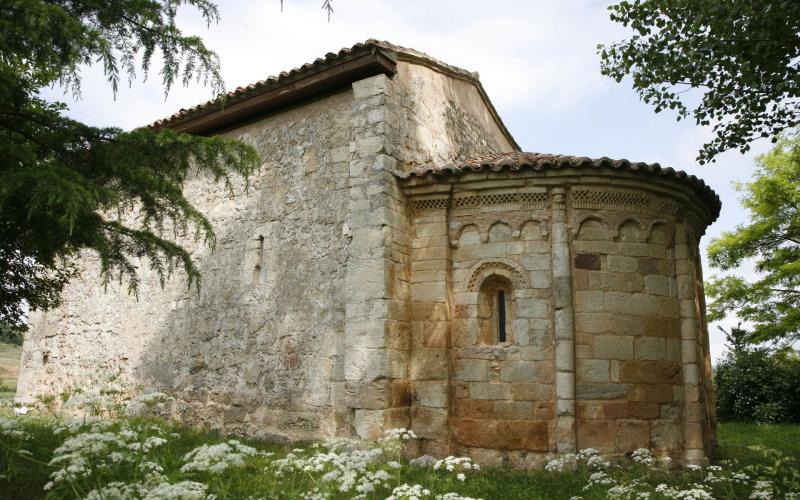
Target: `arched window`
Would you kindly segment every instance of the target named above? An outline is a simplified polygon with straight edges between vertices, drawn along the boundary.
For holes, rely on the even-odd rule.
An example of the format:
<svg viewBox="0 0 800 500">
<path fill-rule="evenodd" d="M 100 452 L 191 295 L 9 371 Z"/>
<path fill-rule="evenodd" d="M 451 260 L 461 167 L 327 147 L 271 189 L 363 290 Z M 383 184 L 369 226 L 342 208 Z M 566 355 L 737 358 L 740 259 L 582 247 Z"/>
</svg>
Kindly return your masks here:
<svg viewBox="0 0 800 500">
<path fill-rule="evenodd" d="M 512 338 L 511 326 L 513 321 L 512 304 L 512 295 L 513 291 L 512 284 L 506 277 L 494 274 L 487 277 L 480 286 L 479 292 L 478 315 L 479 339 L 480 344 L 487 345 L 503 344 L 511 342 Z"/>
</svg>

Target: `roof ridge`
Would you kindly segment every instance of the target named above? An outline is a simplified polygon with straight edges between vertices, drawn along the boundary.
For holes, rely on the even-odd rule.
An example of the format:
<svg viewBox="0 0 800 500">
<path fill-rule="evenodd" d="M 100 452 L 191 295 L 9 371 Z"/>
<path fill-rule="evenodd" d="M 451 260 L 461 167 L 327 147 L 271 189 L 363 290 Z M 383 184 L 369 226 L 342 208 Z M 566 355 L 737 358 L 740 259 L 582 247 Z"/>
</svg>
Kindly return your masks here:
<svg viewBox="0 0 800 500">
<path fill-rule="evenodd" d="M 484 95 L 487 103 L 496 117 L 501 127 L 505 129 L 505 126 L 488 98 L 480 82 L 478 73 L 469 71 L 446 63 L 423 52 L 374 38 L 370 38 L 365 41 L 343 48 L 336 52 L 329 52 L 315 60 L 265 78 L 244 86 L 239 86 L 224 94 L 224 105 L 229 106 L 259 94 L 306 77 L 323 70 L 372 53 L 377 49 L 384 49 L 380 52 L 395 63 L 397 59 L 423 64 L 442 71 L 452 76 L 473 82 Z M 187 108 L 182 108 L 168 117 L 157 120 L 149 126 L 153 127 L 169 127 L 183 123 L 197 116 L 218 110 L 223 103 L 222 95 Z M 513 137 L 508 134 L 513 144 Z"/>
</svg>

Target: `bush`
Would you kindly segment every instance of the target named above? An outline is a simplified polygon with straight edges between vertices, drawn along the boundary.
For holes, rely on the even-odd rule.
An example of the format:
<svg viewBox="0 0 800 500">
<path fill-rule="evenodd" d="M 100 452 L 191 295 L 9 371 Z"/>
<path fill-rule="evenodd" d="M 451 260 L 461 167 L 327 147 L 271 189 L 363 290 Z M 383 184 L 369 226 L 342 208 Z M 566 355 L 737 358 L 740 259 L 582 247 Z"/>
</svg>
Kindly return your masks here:
<svg viewBox="0 0 800 500">
<path fill-rule="evenodd" d="M 717 413 L 719 419 L 725 421 L 752 421 L 762 423 L 800 422 L 800 359 L 793 349 L 739 348 L 728 352 L 725 357 L 716 368 L 714 377 Z"/>
</svg>

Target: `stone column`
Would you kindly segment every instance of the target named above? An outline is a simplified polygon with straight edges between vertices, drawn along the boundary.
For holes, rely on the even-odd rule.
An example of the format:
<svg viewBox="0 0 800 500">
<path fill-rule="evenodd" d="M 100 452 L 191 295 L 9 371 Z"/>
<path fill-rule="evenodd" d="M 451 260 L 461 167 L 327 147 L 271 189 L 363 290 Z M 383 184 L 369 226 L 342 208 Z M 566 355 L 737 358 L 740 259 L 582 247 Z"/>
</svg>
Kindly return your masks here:
<svg viewBox="0 0 800 500">
<path fill-rule="evenodd" d="M 553 290 L 556 374 L 556 435 L 557 451 L 563 453 L 576 452 L 575 380 L 575 339 L 572 294 L 572 277 L 568 231 L 566 220 L 565 192 L 563 188 L 552 188 L 550 192 Z"/>
<path fill-rule="evenodd" d="M 683 413 L 684 429 L 684 458 L 687 463 L 700 465 L 706 461 L 702 428 L 703 412 L 701 397 L 701 358 L 699 354 L 699 343 L 698 331 L 700 324 L 697 298 L 695 294 L 696 272 L 696 265 L 692 258 L 696 247 L 690 232 L 685 224 L 677 224 L 674 251 L 681 326 L 681 356 L 684 392 L 684 409 Z"/>
</svg>

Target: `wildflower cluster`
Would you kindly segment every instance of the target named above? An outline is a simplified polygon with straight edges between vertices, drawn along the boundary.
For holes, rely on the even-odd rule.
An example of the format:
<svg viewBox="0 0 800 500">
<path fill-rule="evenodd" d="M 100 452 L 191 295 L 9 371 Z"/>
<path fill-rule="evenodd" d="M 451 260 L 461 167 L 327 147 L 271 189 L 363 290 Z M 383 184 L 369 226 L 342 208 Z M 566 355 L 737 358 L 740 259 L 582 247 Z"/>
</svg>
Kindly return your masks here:
<svg viewBox="0 0 800 500">
<path fill-rule="evenodd" d="M 31 461 L 49 464 L 53 469 L 45 486 L 47 496 L 62 498 L 145 500 L 173 499 L 210 500 L 217 498 L 298 498 L 306 500 L 348 499 L 437 500 L 475 500 L 462 494 L 466 487 L 478 487 L 493 476 L 471 481 L 482 469 L 468 457 L 451 456 L 438 460 L 428 455 L 407 462 L 401 453 L 416 436 L 406 429 L 392 429 L 378 441 L 368 442 L 345 438 L 334 438 L 279 454 L 261 451 L 262 445 L 180 431 L 155 420 L 133 419 L 72 421 L 30 416 L 19 416 L 0 419 L 0 459 L 4 459 L 0 480 L 0 496 L 4 484 L 11 484 L 15 471 Z M 626 500 L 702 500 L 716 498 L 747 498 L 755 500 L 777 498 L 800 500 L 800 471 L 796 459 L 765 447 L 754 447 L 749 451 L 761 458 L 740 466 L 735 460 L 707 466 L 693 465 L 665 470 L 670 461 L 644 448 L 631 452 L 629 463 L 619 456 L 612 460 L 591 447 L 551 460 L 544 469 L 554 473 L 568 471 L 584 481 L 576 486 L 587 497 Z M 36 440 L 43 435 L 60 444 L 46 449 Z M 161 401 L 161 396 L 151 396 L 150 401 Z"/>
<path fill-rule="evenodd" d="M 440 470 L 448 472 L 452 472 L 456 474 L 456 479 L 462 482 L 466 480 L 466 472 L 480 470 L 480 466 L 467 457 L 461 457 L 449 456 L 444 459 L 436 461 L 433 466 L 433 470 L 436 471 Z"/>
<path fill-rule="evenodd" d="M 245 465 L 245 458 L 255 456 L 259 454 L 258 450 L 252 447 L 243 444 L 236 440 L 230 440 L 226 442 L 210 445 L 204 444 L 188 453 L 183 458 L 185 463 L 180 469 L 181 472 L 188 472 L 197 471 L 208 472 L 212 474 L 219 474 L 231 467 L 240 467 Z"/>
<path fill-rule="evenodd" d="M 59 433 L 69 433 L 63 443 L 54 452 L 49 464 L 57 468 L 50 476 L 50 481 L 44 486 L 46 491 L 69 485 L 70 489 L 75 489 L 79 484 L 88 483 L 90 478 L 94 480 L 134 465 L 142 471 L 144 476 L 159 476 L 162 471 L 159 465 L 148 461 L 147 456 L 153 450 L 167 443 L 167 439 L 162 436 L 166 433 L 159 425 L 139 426 L 131 426 L 113 421 L 96 421 L 88 425 L 71 424 L 58 428 Z"/>
</svg>

